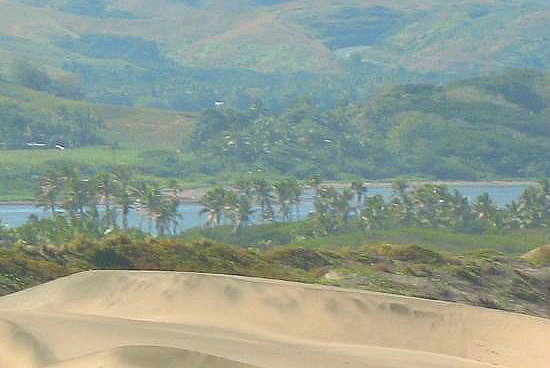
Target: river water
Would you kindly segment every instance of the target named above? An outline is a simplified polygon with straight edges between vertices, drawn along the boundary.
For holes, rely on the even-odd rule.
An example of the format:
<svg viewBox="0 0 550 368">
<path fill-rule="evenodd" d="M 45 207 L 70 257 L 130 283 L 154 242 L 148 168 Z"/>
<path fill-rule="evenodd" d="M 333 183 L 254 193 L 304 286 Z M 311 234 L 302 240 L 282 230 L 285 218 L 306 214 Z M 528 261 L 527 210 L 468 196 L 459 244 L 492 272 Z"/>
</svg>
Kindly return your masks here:
<svg viewBox="0 0 550 368">
<path fill-rule="evenodd" d="M 469 184 L 449 185 L 450 189 L 457 189 L 470 199 L 474 199 L 481 194 L 488 192 L 498 205 L 503 206 L 517 199 L 529 184 L 527 183 L 504 185 L 503 184 L 495 185 L 468 183 Z M 17 227 L 23 224 L 31 214 L 40 217 L 45 217 L 49 216 L 43 210 L 32 205 L 12 204 L 0 204 L 0 220 L 4 226 L 13 227 Z M 179 209 L 181 216 L 180 224 L 178 227 L 178 231 L 202 226 L 206 221 L 206 214 L 200 214 L 201 205 L 193 203 L 188 203 L 180 205 Z M 129 219 L 130 227 L 140 227 L 147 230 L 151 225 L 147 219 L 143 219 L 137 212 L 131 212 Z M 303 217 L 313 210 L 313 206 L 311 195 L 305 195 L 300 208 L 300 214 Z M 375 195 L 379 194 L 387 198 L 391 195 L 391 188 L 387 187 L 376 187 L 368 189 L 368 195 Z"/>
</svg>

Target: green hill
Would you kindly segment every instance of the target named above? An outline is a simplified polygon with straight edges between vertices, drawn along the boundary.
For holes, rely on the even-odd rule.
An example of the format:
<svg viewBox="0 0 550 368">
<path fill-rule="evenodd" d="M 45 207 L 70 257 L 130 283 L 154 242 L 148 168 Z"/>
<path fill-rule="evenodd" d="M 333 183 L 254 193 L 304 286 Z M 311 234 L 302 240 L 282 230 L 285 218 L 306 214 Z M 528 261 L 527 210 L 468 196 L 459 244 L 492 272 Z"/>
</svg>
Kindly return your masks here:
<svg viewBox="0 0 550 368">
<path fill-rule="evenodd" d="M 307 178 L 317 174 L 328 179 L 341 179 L 355 176 L 372 179 L 385 179 L 400 176 L 443 179 L 473 180 L 503 178 L 533 178 L 550 176 L 550 82 L 550 75 L 532 70 L 516 70 L 500 75 L 470 79 L 441 85 L 423 84 L 400 85 L 384 89 L 363 105 L 344 105 L 329 111 L 322 111 L 309 101 L 298 102 L 282 114 L 268 115 L 249 110 L 240 112 L 213 110 L 205 111 L 195 124 L 190 140 L 190 148 L 201 157 L 204 172 L 242 173 L 252 170 Z"/>
<path fill-rule="evenodd" d="M 48 91 L 38 91 L 0 80 L 0 199 L 5 200 L 30 200 L 33 196 L 36 178 L 52 167 L 61 164 L 77 165 L 93 171 L 116 164 L 141 165 L 144 161 L 144 152 L 161 148 L 176 150 L 190 130 L 194 119 L 193 115 L 173 111 L 100 104 L 74 100 L 56 96 Z M 69 149 L 61 150 L 54 148 L 57 143 Z M 30 144 L 39 144 L 35 147 L 29 147 Z"/>
<path fill-rule="evenodd" d="M 84 141 L 68 150 L 24 150 L 18 149 L 4 150 L 0 158 L 0 190 L 2 199 L 27 199 L 32 197 L 33 183 L 28 177 L 37 177 L 49 167 L 64 162 L 83 166 L 88 171 L 96 171 L 121 163 L 131 165 L 138 175 L 203 184 L 208 181 L 232 182 L 253 174 L 272 178 L 291 175 L 304 180 L 319 174 L 325 179 L 350 179 L 359 177 L 371 179 L 386 179 L 398 177 L 469 180 L 550 177 L 550 74 L 532 70 L 514 70 L 503 74 L 463 80 L 440 85 L 426 84 L 399 85 L 385 88 L 362 105 L 347 104 L 325 112 L 307 100 L 297 102 L 282 113 L 271 112 L 260 105 L 244 110 L 213 108 L 196 115 L 192 115 L 163 110 L 100 104 L 71 100 L 6 82 L 0 82 L 0 114 L 3 124 L 0 128 L 0 144 L 7 126 L 18 121 L 12 117 L 22 116 L 44 136 L 43 129 L 54 128 L 60 110 L 74 112 L 61 120 L 68 125 L 60 131 L 74 132 L 73 136 L 91 137 L 87 130 L 75 130 L 82 116 L 102 121 L 100 140 Z M 22 146 L 26 143 L 25 136 L 16 137 Z"/>
<path fill-rule="evenodd" d="M 401 173 L 417 174 L 460 179 L 477 179 L 495 175 L 503 177 L 533 177 L 550 175 L 549 157 L 550 145 L 550 75 L 530 70 L 517 70 L 502 75 L 471 79 L 439 86 L 431 85 L 411 85 L 392 87 L 380 93 L 369 103 L 368 112 L 361 120 L 367 138 L 385 142 L 384 146 Z"/>
<path fill-rule="evenodd" d="M 161 147 L 178 147 L 189 129 L 194 118 L 192 114 L 187 114 L 164 110 L 128 107 L 113 105 L 91 103 L 84 101 L 78 101 L 56 96 L 47 92 L 38 91 L 15 84 L 0 80 L 0 107 L 12 107 L 30 121 L 36 120 L 38 125 L 46 125 L 46 121 L 60 109 L 67 109 L 87 113 L 100 119 L 104 122 L 104 130 L 102 134 L 102 143 L 127 148 L 151 149 Z M 6 120 L 6 113 L 0 115 L 2 119 Z"/>
<path fill-rule="evenodd" d="M 98 102 L 188 110 L 211 106 L 213 100 L 223 100 L 233 107 L 245 107 L 251 100 L 260 99 L 275 108 L 281 108 L 299 96 L 310 94 L 323 104 L 342 98 L 359 100 L 380 84 L 391 82 L 433 82 L 512 68 L 534 68 L 547 69 L 550 64 L 550 39 L 546 36 L 550 5 L 544 0 L 479 1 L 471 0 L 450 3 L 432 0 L 391 1 L 371 0 L 332 1 L 324 0 L 151 0 L 135 2 L 119 0 L 2 0 L 0 18 L 0 68 L 8 78 L 13 64 L 25 60 L 46 70 L 55 79 L 80 81 L 85 98 Z"/>
</svg>

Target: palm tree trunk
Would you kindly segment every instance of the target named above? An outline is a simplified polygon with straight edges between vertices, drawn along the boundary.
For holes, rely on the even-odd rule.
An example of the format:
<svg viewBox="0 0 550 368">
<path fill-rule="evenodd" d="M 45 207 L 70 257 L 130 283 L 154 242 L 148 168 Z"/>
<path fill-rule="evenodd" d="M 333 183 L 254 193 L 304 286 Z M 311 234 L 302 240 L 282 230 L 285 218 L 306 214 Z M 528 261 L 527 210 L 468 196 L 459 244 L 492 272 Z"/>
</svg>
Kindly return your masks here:
<svg viewBox="0 0 550 368">
<path fill-rule="evenodd" d="M 128 206 L 124 206 L 123 209 L 123 227 L 126 232 L 128 229 L 128 224 L 129 210 Z"/>
</svg>

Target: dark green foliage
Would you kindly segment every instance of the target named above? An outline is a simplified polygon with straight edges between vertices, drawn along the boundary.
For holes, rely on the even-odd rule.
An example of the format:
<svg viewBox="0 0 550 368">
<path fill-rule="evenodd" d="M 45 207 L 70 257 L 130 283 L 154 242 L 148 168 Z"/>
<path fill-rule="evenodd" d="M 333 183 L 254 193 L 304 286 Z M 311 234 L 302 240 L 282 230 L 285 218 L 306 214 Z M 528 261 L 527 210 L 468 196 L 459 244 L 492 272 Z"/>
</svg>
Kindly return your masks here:
<svg viewBox="0 0 550 368">
<path fill-rule="evenodd" d="M 517 71 L 489 79 L 476 79 L 444 86 L 422 85 L 398 86 L 381 93 L 364 108 L 349 105 L 329 111 L 322 111 L 309 100 L 297 103 L 282 114 L 269 113 L 261 105 L 253 104 L 248 110 L 216 109 L 205 110 L 200 116 L 186 145 L 204 160 L 206 156 L 209 160 L 198 169 L 204 174 L 246 171 L 279 173 L 304 178 L 320 173 L 325 180 L 355 176 L 380 179 L 398 175 L 406 175 L 447 179 L 475 180 L 491 177 L 530 177 L 550 175 L 550 141 L 548 137 L 549 118 L 546 107 L 550 107 L 550 97 L 539 87 L 547 75 L 532 71 Z M 535 101 L 537 105 L 530 105 L 521 99 L 523 95 L 522 88 L 529 88 L 529 101 Z M 472 93 L 478 94 L 470 99 Z"/>
<path fill-rule="evenodd" d="M 103 142 L 102 133 L 104 122 L 87 111 L 66 107 L 59 108 L 52 114 L 23 109 L 11 103 L 4 103 L 0 101 L 0 148 L 32 148 L 29 144 L 37 143 L 43 145 L 43 148 L 53 148 L 57 144 L 67 147 L 81 147 L 99 144 Z"/>
<path fill-rule="evenodd" d="M 280 115 L 267 115 L 256 105 L 247 111 L 221 110 L 205 110 L 194 127 L 189 145 L 200 157 L 207 157 L 214 162 L 222 162 L 225 169 L 234 169 L 243 163 L 256 172 L 274 172 L 292 175 L 303 178 L 322 172 L 325 178 L 336 178 L 341 173 L 346 161 L 353 161 L 366 153 L 349 112 L 343 109 L 323 113 L 308 100 L 296 105 Z M 355 175 L 368 174 L 360 166 L 346 165 Z"/>
<path fill-rule="evenodd" d="M 141 64 L 147 64 L 151 65 L 152 62 L 162 62 L 162 57 L 156 43 L 139 37 L 131 36 L 122 37 L 113 35 L 94 34 L 84 35 L 78 38 L 67 38 L 57 42 L 63 48 L 96 58 L 115 59 L 120 59 L 127 60 Z"/>
<path fill-rule="evenodd" d="M 315 30 L 330 48 L 336 49 L 371 45 L 382 39 L 392 32 L 396 31 L 407 24 L 409 20 L 397 11 L 381 6 L 374 6 L 367 8 L 356 8 L 351 7 L 344 7 L 331 14 L 326 14 L 321 18 L 313 14 L 306 17 L 302 21 L 309 27 Z"/>
<path fill-rule="evenodd" d="M 131 269 L 132 265 L 130 261 L 124 255 L 119 253 L 116 248 L 102 248 L 94 252 L 91 259 L 92 263 L 96 265 L 97 268 L 102 269 Z"/>
<path fill-rule="evenodd" d="M 38 91 L 45 92 L 69 99 L 78 100 L 83 98 L 82 92 L 80 88 L 81 81 L 77 77 L 52 79 L 49 74 L 42 68 L 29 63 L 25 61 L 18 60 L 13 64 L 10 79 L 16 84 Z"/>
<path fill-rule="evenodd" d="M 12 77 L 16 83 L 29 88 L 40 91 L 50 91 L 53 85 L 53 82 L 47 73 L 26 62 L 18 62 L 13 66 Z"/>
<path fill-rule="evenodd" d="M 113 69 L 109 64 L 105 66 L 77 61 L 66 62 L 63 69 L 78 76 L 84 81 L 82 88 L 88 100 L 116 105 L 141 106 L 182 111 L 195 111 L 210 108 L 219 100 L 234 108 L 245 109 L 259 99 L 273 111 L 282 111 L 304 96 L 310 96 L 325 109 L 331 108 L 344 95 L 352 95 L 350 85 L 352 78 L 346 75 L 335 79 L 331 76 L 305 72 L 279 73 L 262 73 L 246 69 L 214 69 L 183 66 L 161 57 L 151 59 L 155 45 L 147 40 L 122 38 L 118 41 L 136 43 L 132 48 L 135 52 L 118 51 L 117 56 L 126 61 L 126 69 Z M 87 52 L 93 53 L 92 44 L 80 44 L 80 40 L 70 40 L 71 47 L 82 48 Z M 147 55 L 140 55 L 141 47 L 147 51 Z"/>
<path fill-rule="evenodd" d="M 547 116 L 542 113 L 550 104 L 547 93 L 541 87 L 549 76 L 535 71 L 514 71 L 500 76 L 470 80 L 445 86 L 419 85 L 395 87 L 378 95 L 370 104 L 364 127 L 366 134 L 374 139 L 385 139 L 391 151 L 386 152 L 393 156 L 395 164 L 399 165 L 401 173 L 428 175 L 440 178 L 457 179 L 477 179 L 486 177 L 488 172 L 501 177 L 549 176 L 546 153 L 550 147 L 547 135 L 549 121 Z M 507 99 L 508 105 L 501 101 Z"/>
<path fill-rule="evenodd" d="M 313 269 L 327 266 L 332 263 L 331 258 L 336 256 L 336 254 L 331 254 L 328 252 L 323 252 L 318 250 L 299 247 L 289 247 L 285 248 L 275 248 L 268 252 L 267 255 L 268 259 L 274 261 L 279 262 L 288 266 L 309 271 Z"/>
<path fill-rule="evenodd" d="M 388 201 L 380 196 L 373 196 L 361 201 L 358 195 L 346 190 L 339 192 L 332 188 L 322 188 L 315 202 L 315 212 L 311 218 L 316 234 L 325 235 L 355 228 L 364 228 L 369 230 L 382 229 L 391 229 L 410 226 L 438 229 L 445 228 L 468 233 L 481 233 L 494 229 L 519 229 L 548 227 L 550 223 L 550 194 L 548 190 L 548 181 L 543 180 L 538 187 L 532 186 L 527 188 L 517 202 L 513 202 L 505 208 L 497 207 L 488 194 L 481 195 L 473 202 L 457 191 L 451 192 L 446 186 L 427 184 L 407 191 L 407 184 L 394 183 L 394 195 Z M 355 197 L 356 206 L 352 205 Z"/>
</svg>

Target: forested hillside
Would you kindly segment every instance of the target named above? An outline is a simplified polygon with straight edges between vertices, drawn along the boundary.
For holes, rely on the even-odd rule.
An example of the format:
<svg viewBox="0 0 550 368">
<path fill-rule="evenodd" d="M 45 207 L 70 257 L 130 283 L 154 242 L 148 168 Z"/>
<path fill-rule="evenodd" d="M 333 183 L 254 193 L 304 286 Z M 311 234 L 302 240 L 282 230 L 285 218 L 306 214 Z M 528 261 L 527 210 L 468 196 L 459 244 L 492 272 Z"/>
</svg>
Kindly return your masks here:
<svg viewBox="0 0 550 368">
<path fill-rule="evenodd" d="M 0 73 L 13 82 L 18 76 L 13 67 L 22 61 L 39 67 L 53 81 L 47 89 L 98 102 L 188 111 L 212 106 L 214 100 L 224 100 L 230 107 L 243 108 L 257 100 L 280 112 L 297 98 L 308 95 L 325 108 L 334 107 L 336 100 L 343 99 L 360 102 L 384 84 L 435 83 L 512 68 L 532 68 L 547 69 L 550 63 L 547 23 L 550 7 L 546 0 L 501 0 L 446 2 L 431 0 L 392 1 L 370 0 L 333 1 L 323 0 L 152 0 L 133 2 L 120 0 L 0 0 Z"/>
<path fill-rule="evenodd" d="M 503 177 L 533 177 L 550 174 L 549 158 L 550 138 L 550 75 L 528 70 L 519 70 L 496 76 L 472 79 L 443 86 L 425 85 L 412 85 L 390 88 L 376 96 L 369 104 L 368 113 L 363 125 L 368 136 L 375 140 L 384 139 L 389 153 L 402 172 L 453 178 L 478 178 L 495 175 Z"/>
<path fill-rule="evenodd" d="M 390 87 L 378 94 L 364 106 L 346 105 L 327 112 L 320 111 L 311 101 L 303 100 L 282 114 L 275 115 L 264 112 L 261 106 L 253 106 L 248 111 L 210 110 L 203 113 L 194 128 L 187 147 L 203 157 L 211 158 L 198 166 L 206 173 L 226 170 L 272 172 L 307 177 L 320 173 L 324 178 L 336 179 L 352 175 L 378 179 L 402 175 L 446 179 L 470 179 L 550 176 L 550 75 L 530 70 L 519 70 L 497 76 L 472 79 L 438 86 L 426 84 Z"/>
<path fill-rule="evenodd" d="M 4 123 L 0 130 L 1 148 L 17 149 L 3 152 L 0 158 L 0 188 L 4 198 L 28 199 L 32 197 L 33 186 L 28 176 L 35 177 L 61 165 L 77 167 L 91 174 L 119 164 L 129 164 L 138 175 L 165 180 L 178 180 L 190 185 L 204 185 L 216 182 L 237 182 L 244 177 L 277 178 L 288 176 L 306 179 L 319 175 L 323 179 L 386 179 L 398 177 L 469 180 L 550 177 L 550 75 L 533 70 L 514 70 L 507 73 L 438 85 L 422 84 L 387 87 L 362 104 L 342 103 L 333 109 L 323 109 L 311 99 L 300 99 L 281 112 L 271 110 L 260 102 L 252 103 L 245 109 L 233 109 L 221 106 L 190 115 L 163 110 L 128 108 L 74 101 L 0 81 L 0 113 Z M 55 146 L 60 143 L 70 149 L 63 152 L 44 150 L 34 154 L 35 150 Z M 45 143 L 47 147 L 28 147 L 28 143 Z"/>
</svg>

